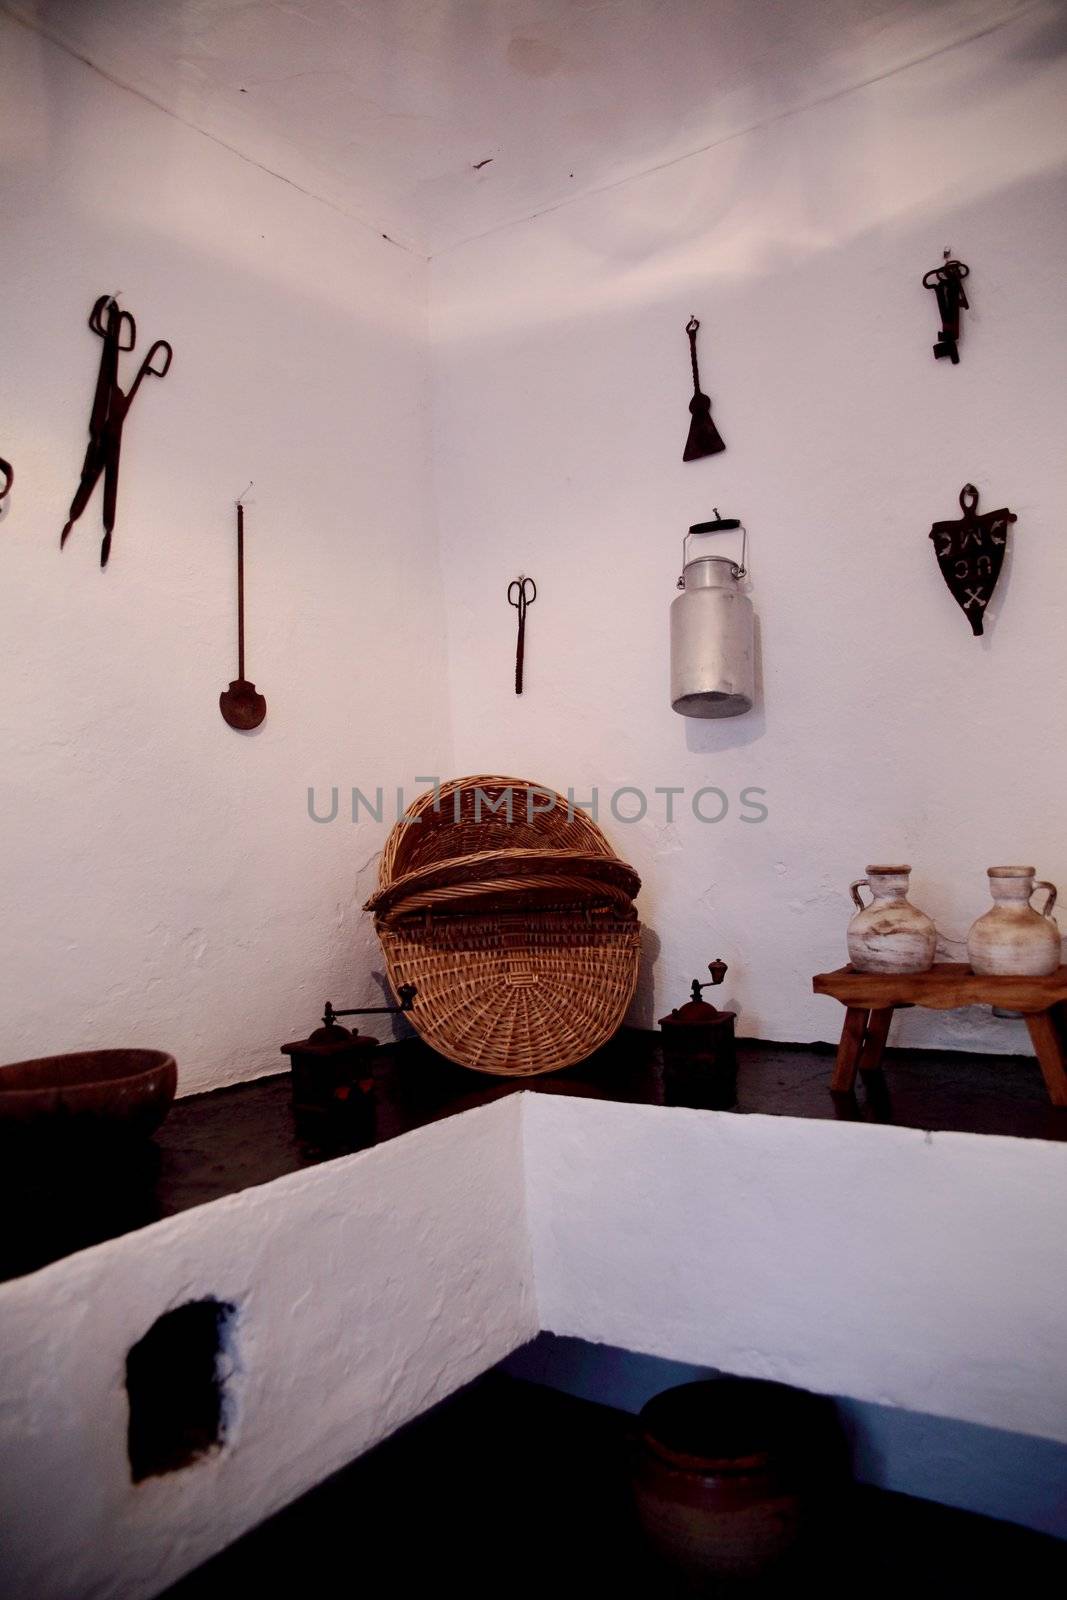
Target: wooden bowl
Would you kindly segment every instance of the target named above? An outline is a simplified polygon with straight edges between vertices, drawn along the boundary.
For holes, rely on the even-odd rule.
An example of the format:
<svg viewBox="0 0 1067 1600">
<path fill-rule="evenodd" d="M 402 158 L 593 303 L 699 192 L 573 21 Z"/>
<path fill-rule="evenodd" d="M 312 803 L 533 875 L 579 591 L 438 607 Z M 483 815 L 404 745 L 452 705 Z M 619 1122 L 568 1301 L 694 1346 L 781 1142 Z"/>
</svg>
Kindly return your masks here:
<svg viewBox="0 0 1067 1600">
<path fill-rule="evenodd" d="M 0 1065 L 0 1135 L 63 1136 L 95 1140 L 102 1137 L 148 1137 L 161 1125 L 174 1099 L 177 1080 L 176 1059 L 167 1052 L 143 1049 L 117 1049 L 64 1054 Z"/>
</svg>

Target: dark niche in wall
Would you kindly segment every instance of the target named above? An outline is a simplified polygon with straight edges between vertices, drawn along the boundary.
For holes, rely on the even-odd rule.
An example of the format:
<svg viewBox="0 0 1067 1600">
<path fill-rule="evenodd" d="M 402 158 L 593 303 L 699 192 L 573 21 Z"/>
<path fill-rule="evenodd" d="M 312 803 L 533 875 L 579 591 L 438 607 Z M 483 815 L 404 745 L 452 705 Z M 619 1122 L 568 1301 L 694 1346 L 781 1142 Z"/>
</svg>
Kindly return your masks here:
<svg viewBox="0 0 1067 1600">
<path fill-rule="evenodd" d="M 235 1306 L 212 1298 L 186 1303 L 162 1315 L 129 1351 L 126 1360 L 126 1383 L 129 1405 L 128 1452 L 132 1481 L 181 1469 L 224 1442 L 226 1357 Z"/>
</svg>

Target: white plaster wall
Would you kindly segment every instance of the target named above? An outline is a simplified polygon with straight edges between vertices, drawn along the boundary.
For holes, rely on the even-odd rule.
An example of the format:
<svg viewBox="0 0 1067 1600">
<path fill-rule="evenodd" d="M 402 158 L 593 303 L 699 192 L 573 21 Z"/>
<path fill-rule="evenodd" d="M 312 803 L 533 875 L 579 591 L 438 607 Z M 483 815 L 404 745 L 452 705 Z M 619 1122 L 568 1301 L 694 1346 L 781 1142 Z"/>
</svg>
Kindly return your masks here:
<svg viewBox="0 0 1067 1600">
<path fill-rule="evenodd" d="M 878 859 L 912 861 L 914 899 L 936 918 L 957 960 L 968 924 L 987 907 L 985 867 L 1022 858 L 1067 883 L 1063 801 L 1067 464 L 1062 443 L 1067 290 L 1061 268 L 1067 241 L 1067 38 L 1062 5 L 1040 4 L 1000 31 L 792 116 L 753 94 L 750 132 L 683 161 L 435 257 L 431 316 L 436 346 L 434 461 L 452 639 L 451 684 L 458 771 L 518 771 L 585 797 L 598 785 L 612 841 L 642 874 L 648 962 L 633 1018 L 646 1025 L 684 998 L 689 978 L 720 953 L 733 967 L 726 989 L 744 1034 L 797 1041 L 837 1036 L 841 1008 L 810 993 L 810 974 L 843 963 L 849 881 Z M 746 520 L 762 652 L 762 697 L 753 715 L 719 724 L 681 720 L 668 706 L 668 623 L 684 530 L 717 507 Z M 976 641 L 941 580 L 927 535 L 932 521 L 958 515 L 957 495 L 972 480 L 988 509 L 1008 503 L 1019 516 L 984 640 Z M 919 279 L 948 246 L 973 268 L 960 367 L 932 358 L 937 308 Z M 1027 1051 L 1022 1025 L 992 1020 L 988 1009 L 949 1016 L 903 1012 L 893 1041 Z M 701 317 L 700 370 L 728 451 L 683 465 L 690 388 L 684 322 Z M 505 603 L 506 583 L 520 571 L 535 575 L 540 595 L 528 618 L 525 694 L 512 694 L 515 614 Z M 648 820 L 624 826 L 605 809 L 613 790 L 627 783 L 649 794 Z M 695 821 L 687 798 L 704 784 L 725 790 L 731 811 L 718 826 Z M 740 791 L 765 788 L 766 822 L 741 821 Z M 684 786 L 673 826 L 654 787 Z"/>
<path fill-rule="evenodd" d="M 279 1045 L 312 1027 L 324 1001 L 380 1004 L 380 950 L 358 909 L 373 879 L 371 860 L 389 824 L 345 822 L 345 786 L 409 783 L 413 774 L 450 771 L 440 587 L 428 499 L 426 264 L 136 98 L 0 15 L 0 266 L 4 295 L 0 452 L 15 465 L 16 486 L 0 525 L 0 749 L 0 870 L 5 914 L 0 932 L 0 1061 L 74 1048 L 140 1043 L 174 1050 L 182 1093 L 280 1068 Z M 157 336 L 174 344 L 171 374 L 143 386 L 127 422 L 114 549 L 108 571 L 99 571 L 100 489 L 61 555 L 57 538 L 78 480 L 100 347 L 85 322 L 96 295 L 117 289 L 138 320 L 139 356 Z M 256 735 L 238 735 L 221 721 L 217 696 L 236 673 L 235 500 L 248 481 L 247 670 L 268 699 L 268 718 Z M 309 784 L 325 804 L 332 784 L 342 786 L 340 819 L 318 827 L 306 815 Z"/>
<path fill-rule="evenodd" d="M 439 1123 L 367 1152 L 254 1188 L 80 1254 L 0 1289 L 0 1500 L 3 1528 L 0 1594 L 13 1600 L 77 1600 L 152 1596 L 297 1495 L 496 1362 L 537 1332 L 522 1175 L 521 1098 L 516 1096 Z M 178 1473 L 131 1484 L 126 1452 L 125 1354 L 163 1312 L 190 1299 L 210 1296 L 237 1303 L 228 1391 L 234 1416 L 225 1448 Z"/>
<path fill-rule="evenodd" d="M 629 1105 L 531 1094 L 524 1107 L 528 1215 L 541 1326 L 547 1331 L 890 1406 L 1067 1443 L 1067 1346 L 1063 1338 L 1067 1153 L 1057 1143 Z"/>
</svg>

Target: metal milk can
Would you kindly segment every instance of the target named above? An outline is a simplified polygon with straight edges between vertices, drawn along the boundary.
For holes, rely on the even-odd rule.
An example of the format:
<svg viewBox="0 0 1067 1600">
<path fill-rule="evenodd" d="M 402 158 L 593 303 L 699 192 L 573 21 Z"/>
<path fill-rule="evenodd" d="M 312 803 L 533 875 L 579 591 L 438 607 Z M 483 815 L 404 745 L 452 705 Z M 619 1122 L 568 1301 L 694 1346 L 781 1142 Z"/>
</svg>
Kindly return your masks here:
<svg viewBox="0 0 1067 1600">
<path fill-rule="evenodd" d="M 755 693 L 754 611 L 751 600 L 740 588 L 747 571 L 745 563 L 747 536 L 743 528 L 741 561 L 705 552 L 692 554 L 691 538 L 741 528 L 739 519 L 718 517 L 712 521 L 692 525 L 683 542 L 683 571 L 677 582 L 680 593 L 671 604 L 671 707 L 681 715 L 704 718 L 720 718 L 740 715 L 752 709 Z"/>
</svg>

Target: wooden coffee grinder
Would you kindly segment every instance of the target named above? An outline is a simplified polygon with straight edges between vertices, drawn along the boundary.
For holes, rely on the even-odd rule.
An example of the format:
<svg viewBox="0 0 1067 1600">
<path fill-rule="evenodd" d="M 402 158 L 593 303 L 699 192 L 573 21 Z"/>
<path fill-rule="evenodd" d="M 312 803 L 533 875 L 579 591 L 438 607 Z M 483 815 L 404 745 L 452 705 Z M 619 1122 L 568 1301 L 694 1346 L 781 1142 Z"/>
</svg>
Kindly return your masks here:
<svg viewBox="0 0 1067 1600">
<path fill-rule="evenodd" d="M 347 1029 L 336 1020 L 342 1016 L 397 1014 L 411 1010 L 417 993 L 415 985 L 400 985 L 398 1006 L 336 1009 L 327 1000 L 321 1025 L 307 1039 L 283 1045 L 280 1050 L 290 1058 L 292 1079 L 292 1104 L 298 1135 L 323 1148 L 357 1149 L 374 1143 L 376 1119 L 373 1092 L 373 1067 L 378 1040 Z"/>
<path fill-rule="evenodd" d="M 718 1009 L 701 998 L 703 988 L 721 985 L 728 970 L 727 964 L 719 959 L 709 963 L 710 980 L 703 983 L 693 979 L 691 1000 L 659 1021 L 663 1036 L 664 1085 L 667 1103 L 711 1109 L 728 1109 L 736 1104 L 736 1079 L 737 1069 L 734 1027 L 737 1013 Z"/>
</svg>

